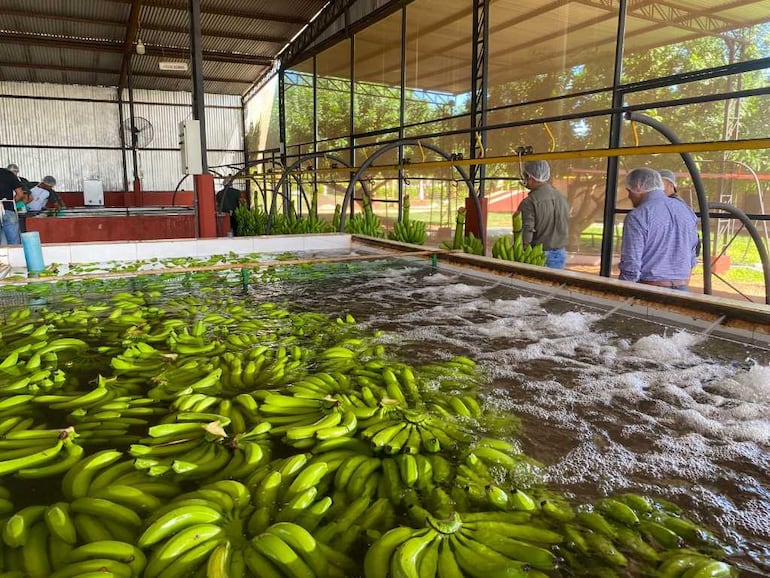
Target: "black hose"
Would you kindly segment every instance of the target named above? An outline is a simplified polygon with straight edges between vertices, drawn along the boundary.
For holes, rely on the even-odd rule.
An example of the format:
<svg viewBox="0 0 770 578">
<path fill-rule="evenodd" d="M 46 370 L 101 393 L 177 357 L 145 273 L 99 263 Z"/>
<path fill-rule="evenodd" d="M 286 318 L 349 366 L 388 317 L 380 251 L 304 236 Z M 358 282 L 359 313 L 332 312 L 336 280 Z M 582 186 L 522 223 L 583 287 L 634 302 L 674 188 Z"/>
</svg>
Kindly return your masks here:
<svg viewBox="0 0 770 578">
<path fill-rule="evenodd" d="M 762 265 L 765 285 L 765 303 L 770 305 L 770 258 L 762 238 L 754 224 L 743 211 L 732 205 L 719 202 L 713 202 L 708 205 L 708 209 L 717 209 L 725 211 L 741 221 L 746 228 L 756 245 Z"/>
</svg>

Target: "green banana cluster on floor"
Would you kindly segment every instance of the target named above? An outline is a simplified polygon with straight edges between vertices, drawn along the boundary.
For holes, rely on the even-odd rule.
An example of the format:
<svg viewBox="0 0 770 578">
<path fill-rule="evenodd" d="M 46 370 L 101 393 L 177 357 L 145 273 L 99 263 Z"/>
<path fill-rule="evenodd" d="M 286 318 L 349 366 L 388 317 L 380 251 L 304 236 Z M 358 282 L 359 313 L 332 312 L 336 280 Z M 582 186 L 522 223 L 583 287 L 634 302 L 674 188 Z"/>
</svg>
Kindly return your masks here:
<svg viewBox="0 0 770 578">
<path fill-rule="evenodd" d="M 524 247 L 522 237 L 522 231 L 523 227 L 522 216 L 520 212 L 516 212 L 513 216 L 513 244 L 508 236 L 499 237 L 495 242 L 492 249 L 492 253 L 493 257 L 504 260 L 513 261 L 535 265 L 544 266 L 546 262 L 546 256 L 543 250 L 542 244 Z"/>
<path fill-rule="evenodd" d="M 483 241 L 470 232 L 466 236 L 464 232 L 466 217 L 466 209 L 462 207 L 457 209 L 456 222 L 454 234 L 452 242 L 444 241 L 440 244 L 440 248 L 450 250 L 462 250 L 468 254 L 483 255 Z"/>
<path fill-rule="evenodd" d="M 351 216 L 345 224 L 345 232 L 352 234 L 363 235 L 374 237 L 384 237 L 385 235 L 383 228 L 379 219 L 374 213 L 371 206 L 371 202 L 367 194 L 363 194 L 361 199 L 363 207 L 363 212 L 357 213 Z"/>
<path fill-rule="evenodd" d="M 696 578 L 736 575 L 719 540 L 670 503 L 629 493 L 578 506 L 545 487 L 542 466 L 520 450 L 515 417 L 484 405 L 478 393 L 486 381 L 473 360 L 460 356 L 415 367 L 389 356 L 377 333 L 364 333 L 350 314 L 334 318 L 314 312 L 292 312 L 274 303 L 244 304 L 213 291 L 207 296 L 164 297 L 159 291 L 118 292 L 109 301 L 93 302 L 72 295 L 56 308 L 19 309 L 8 315 L 0 333 L 0 567 L 3 577 L 152 576 L 383 577 L 607 576 L 635 575 Z"/>
<path fill-rule="evenodd" d="M 269 214 L 260 207 L 249 208 L 245 205 L 241 205 L 236 208 L 234 213 L 236 221 L 236 236 L 255 236 L 267 234 L 266 233 Z"/>
<path fill-rule="evenodd" d="M 410 217 L 410 198 L 406 194 L 403 201 L 403 212 L 402 219 L 394 224 L 394 230 L 388 235 L 389 239 L 405 243 L 424 245 L 426 238 L 426 226 L 424 221 L 413 221 Z"/>
<path fill-rule="evenodd" d="M 333 231 L 332 224 L 318 217 L 318 195 L 317 190 L 314 190 L 308 214 L 305 216 L 299 216 L 296 212 L 293 200 L 290 204 L 288 215 L 277 212 L 273 215 L 273 219 L 270 233 L 278 235 L 285 234 L 308 234 L 327 233 Z"/>
</svg>

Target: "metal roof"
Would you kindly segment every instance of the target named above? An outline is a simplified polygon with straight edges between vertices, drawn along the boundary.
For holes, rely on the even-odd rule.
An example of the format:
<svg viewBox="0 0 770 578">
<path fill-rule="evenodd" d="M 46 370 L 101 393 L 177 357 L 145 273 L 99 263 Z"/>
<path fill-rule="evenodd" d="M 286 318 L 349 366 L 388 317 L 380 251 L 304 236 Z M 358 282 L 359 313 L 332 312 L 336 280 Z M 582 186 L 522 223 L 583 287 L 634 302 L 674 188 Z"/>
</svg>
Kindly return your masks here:
<svg viewBox="0 0 770 578">
<path fill-rule="evenodd" d="M 514 80 L 532 78 L 544 73 L 564 71 L 573 66 L 590 62 L 606 63 L 608 83 L 611 78 L 615 54 L 619 7 L 619 0 L 489 0 L 489 85 L 493 86 Z M 407 84 L 410 88 L 452 94 L 467 93 L 472 85 L 471 79 L 473 2 L 469 0 L 418 0 L 407 4 Z M 705 36 L 731 38 L 755 25 L 770 23 L 770 1 L 764 0 L 628 0 L 623 52 L 628 55 Z M 374 25 L 359 33 L 356 46 L 356 80 L 398 85 L 400 70 L 400 39 L 390 27 Z M 337 54 L 337 47 L 325 47 L 322 58 L 325 75 L 341 78 L 349 78 L 349 59 L 344 48 Z M 298 61 L 310 52 L 298 54 L 296 61 L 288 63 L 292 69 L 307 69 L 307 64 Z"/>
<path fill-rule="evenodd" d="M 0 0 L 0 80 L 107 86 L 125 86 L 127 69 L 130 64 L 133 88 L 192 91 L 191 73 L 160 70 L 160 61 L 189 61 L 188 0 Z M 279 52 L 327 4 L 327 0 L 201 0 L 205 92 L 242 95 L 258 78 L 271 69 Z M 146 49 L 144 56 L 137 54 L 135 48 L 140 38 Z"/>
<path fill-rule="evenodd" d="M 134 88 L 192 91 L 190 73 L 159 70 L 160 61 L 189 61 L 188 0 L 0 0 L 0 80 L 115 86 L 124 85 L 129 62 Z M 325 7 L 323 12 L 280 57 L 300 69 L 299 56 L 329 31 L 349 34 L 343 11 L 370 12 L 388 5 L 401 5 L 394 0 L 200 0 L 202 15 L 205 92 L 244 94 L 271 69 L 282 50 Z M 490 0 L 489 86 L 593 61 L 606 62 L 609 75 L 614 57 L 619 2 L 615 0 Z M 407 81 L 410 88 L 453 94 L 466 93 L 470 88 L 472 0 L 417 0 L 408 3 Z M 753 25 L 770 22 L 770 0 L 628 0 L 625 40 L 626 55 L 707 35 L 728 37 Z M 389 25 L 373 26 L 361 35 L 356 51 L 356 80 L 398 85 L 400 81 L 400 45 Z M 319 74 L 343 78 L 349 76 L 349 50 L 342 43 L 325 51 L 319 62 Z M 140 38 L 147 49 L 141 57 L 134 50 Z"/>
</svg>

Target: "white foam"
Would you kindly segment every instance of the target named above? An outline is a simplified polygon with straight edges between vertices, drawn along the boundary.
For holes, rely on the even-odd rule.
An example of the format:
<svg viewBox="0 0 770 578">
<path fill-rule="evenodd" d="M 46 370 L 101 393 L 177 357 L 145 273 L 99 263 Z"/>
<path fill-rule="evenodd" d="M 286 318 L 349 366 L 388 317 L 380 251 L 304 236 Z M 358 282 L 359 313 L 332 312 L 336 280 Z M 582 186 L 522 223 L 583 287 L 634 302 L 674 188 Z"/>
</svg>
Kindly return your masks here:
<svg viewBox="0 0 770 578">
<path fill-rule="evenodd" d="M 695 363 L 699 358 L 689 350 L 702 340 L 701 336 L 693 334 L 681 330 L 668 337 L 660 335 L 651 335 L 641 338 L 629 348 L 629 352 L 639 357 L 662 363 Z"/>
<path fill-rule="evenodd" d="M 764 366 L 756 364 L 750 368 L 748 372 L 737 374 L 734 378 L 736 386 L 731 388 L 729 393 L 738 399 L 757 403 L 770 404 L 770 366 Z"/>
</svg>

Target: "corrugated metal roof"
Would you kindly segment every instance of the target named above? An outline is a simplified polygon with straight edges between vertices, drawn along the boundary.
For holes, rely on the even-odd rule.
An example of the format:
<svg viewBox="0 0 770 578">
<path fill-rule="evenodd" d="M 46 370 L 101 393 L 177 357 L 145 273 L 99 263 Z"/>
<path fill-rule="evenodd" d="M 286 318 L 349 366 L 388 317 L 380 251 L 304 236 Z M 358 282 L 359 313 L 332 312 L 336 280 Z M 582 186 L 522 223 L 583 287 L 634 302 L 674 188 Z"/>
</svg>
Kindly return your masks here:
<svg viewBox="0 0 770 578">
<path fill-rule="evenodd" d="M 129 39 L 132 43 L 141 38 L 147 49 L 143 57 L 130 52 L 134 87 L 158 90 L 191 90 L 190 73 L 166 72 L 157 68 L 160 60 L 188 60 L 189 34 L 187 3 L 183 1 L 151 0 L 0 0 L 0 80 L 47 82 L 114 86 L 118 84 L 123 63 L 123 48 L 134 1 L 140 7 L 136 38 Z M 205 91 L 240 95 L 270 67 L 270 63 L 284 46 L 326 4 L 325 0 L 201 0 L 203 38 Z"/>
</svg>

